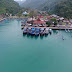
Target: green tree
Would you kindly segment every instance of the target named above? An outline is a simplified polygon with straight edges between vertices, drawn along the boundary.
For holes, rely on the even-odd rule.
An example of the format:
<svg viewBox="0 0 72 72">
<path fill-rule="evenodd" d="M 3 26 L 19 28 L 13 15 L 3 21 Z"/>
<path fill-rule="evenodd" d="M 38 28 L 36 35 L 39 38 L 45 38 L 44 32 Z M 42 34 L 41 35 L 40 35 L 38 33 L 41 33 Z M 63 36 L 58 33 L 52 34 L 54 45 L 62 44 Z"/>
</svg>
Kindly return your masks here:
<svg viewBox="0 0 72 72">
<path fill-rule="evenodd" d="M 57 24 L 57 22 L 54 22 L 55 27 Z"/>
<path fill-rule="evenodd" d="M 54 13 L 60 16 L 62 16 L 69 19 L 70 18 L 72 18 L 72 0 L 63 0 L 59 2 L 55 5 L 54 12 Z"/>
<path fill-rule="evenodd" d="M 0 14 L 5 14 L 6 13 L 6 9 L 1 7 L 0 8 Z"/>
<path fill-rule="evenodd" d="M 56 22 L 58 21 L 54 18 L 50 19 L 50 21 Z"/>
<path fill-rule="evenodd" d="M 22 16 L 22 12 L 20 10 L 17 15 L 19 16 L 17 17 L 21 17 Z"/>
<path fill-rule="evenodd" d="M 46 23 L 49 27 L 51 24 L 50 22 L 46 22 Z"/>
<path fill-rule="evenodd" d="M 12 14 L 13 15 L 17 14 L 20 8 L 19 4 L 13 0 L 0 0 L 0 14 L 7 13 L 5 12 Z"/>
<path fill-rule="evenodd" d="M 32 10 L 29 15 L 30 17 L 37 16 L 37 11 L 36 10 Z"/>
</svg>

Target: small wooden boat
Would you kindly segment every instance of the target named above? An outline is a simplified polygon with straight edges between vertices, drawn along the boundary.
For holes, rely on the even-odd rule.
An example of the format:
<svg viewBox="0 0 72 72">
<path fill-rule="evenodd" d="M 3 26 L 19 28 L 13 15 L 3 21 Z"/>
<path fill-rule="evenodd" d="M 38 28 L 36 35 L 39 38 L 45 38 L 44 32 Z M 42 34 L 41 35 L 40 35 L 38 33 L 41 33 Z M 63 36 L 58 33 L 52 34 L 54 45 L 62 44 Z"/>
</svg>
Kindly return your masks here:
<svg viewBox="0 0 72 72">
<path fill-rule="evenodd" d="M 23 34 L 27 34 L 27 28 L 24 28 L 23 33 Z"/>
<path fill-rule="evenodd" d="M 31 28 L 30 26 L 27 30 L 27 34 L 30 35 L 31 33 Z"/>
<path fill-rule="evenodd" d="M 39 36 L 39 28 L 36 28 L 35 35 L 35 36 Z"/>
<path fill-rule="evenodd" d="M 50 29 L 48 30 L 50 35 L 52 34 L 52 29 Z"/>
<path fill-rule="evenodd" d="M 35 28 L 33 26 L 31 33 L 31 35 L 35 35 Z"/>
<path fill-rule="evenodd" d="M 25 20 L 21 22 L 21 26 L 25 26 L 26 25 L 26 21 Z"/>
<path fill-rule="evenodd" d="M 21 29 L 24 29 L 24 26 L 22 26 Z"/>
<path fill-rule="evenodd" d="M 27 24 L 22 23 L 21 26 L 25 26 Z"/>
<path fill-rule="evenodd" d="M 44 31 L 45 35 L 48 35 L 49 32 L 47 27 Z"/>
<path fill-rule="evenodd" d="M 44 28 L 41 28 L 40 31 L 40 36 L 44 36 Z"/>
</svg>

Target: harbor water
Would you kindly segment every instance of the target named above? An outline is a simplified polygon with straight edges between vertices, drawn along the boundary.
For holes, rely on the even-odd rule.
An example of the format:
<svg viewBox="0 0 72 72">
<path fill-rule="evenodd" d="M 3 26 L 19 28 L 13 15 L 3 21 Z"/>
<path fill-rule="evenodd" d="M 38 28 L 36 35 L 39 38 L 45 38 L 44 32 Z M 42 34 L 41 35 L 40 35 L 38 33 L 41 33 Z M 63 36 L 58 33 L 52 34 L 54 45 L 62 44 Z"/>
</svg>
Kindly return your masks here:
<svg viewBox="0 0 72 72">
<path fill-rule="evenodd" d="M 23 30 L 21 30 L 21 20 L 17 21 L 19 20 L 10 19 L 12 20 L 3 21 L 5 22 L 0 22 L 0 72 L 72 72 L 72 33 L 67 32 L 66 34 L 66 32 L 61 30 L 55 31 L 52 32 L 52 35 L 45 36 L 41 37 L 40 36 L 36 37 L 35 36 L 23 35 Z M 64 40 L 62 40 L 62 36 L 64 36 Z"/>
</svg>

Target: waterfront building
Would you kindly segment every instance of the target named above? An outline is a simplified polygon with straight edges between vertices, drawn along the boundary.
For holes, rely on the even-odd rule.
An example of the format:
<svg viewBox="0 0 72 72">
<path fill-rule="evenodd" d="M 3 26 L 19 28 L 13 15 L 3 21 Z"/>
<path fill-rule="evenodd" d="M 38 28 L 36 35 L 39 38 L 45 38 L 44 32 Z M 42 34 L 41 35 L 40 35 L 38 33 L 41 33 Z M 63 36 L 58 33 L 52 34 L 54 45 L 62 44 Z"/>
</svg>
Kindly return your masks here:
<svg viewBox="0 0 72 72">
<path fill-rule="evenodd" d="M 42 20 L 40 20 L 39 18 L 33 22 L 33 26 L 46 26 L 46 22 Z"/>
</svg>

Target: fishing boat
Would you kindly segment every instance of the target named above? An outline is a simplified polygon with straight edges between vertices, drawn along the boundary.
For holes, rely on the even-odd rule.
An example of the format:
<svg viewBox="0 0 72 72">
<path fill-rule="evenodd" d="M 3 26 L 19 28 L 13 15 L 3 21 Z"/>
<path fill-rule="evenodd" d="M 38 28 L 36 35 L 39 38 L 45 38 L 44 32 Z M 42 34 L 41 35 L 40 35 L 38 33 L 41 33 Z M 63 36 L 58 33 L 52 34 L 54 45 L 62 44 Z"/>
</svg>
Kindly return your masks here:
<svg viewBox="0 0 72 72">
<path fill-rule="evenodd" d="M 49 30 L 48 32 L 48 28 L 45 28 L 44 32 L 46 36 L 47 34 L 48 36 Z"/>
<path fill-rule="evenodd" d="M 50 29 L 48 30 L 50 35 L 52 34 L 52 29 Z"/>
<path fill-rule="evenodd" d="M 24 28 L 23 33 L 23 34 L 27 34 L 27 28 Z"/>
<path fill-rule="evenodd" d="M 21 26 L 25 26 L 26 24 L 25 23 L 21 23 Z"/>
<path fill-rule="evenodd" d="M 22 26 L 21 28 L 23 31 L 24 27 L 24 26 Z"/>
<path fill-rule="evenodd" d="M 33 26 L 31 33 L 31 35 L 35 35 L 35 28 Z"/>
<path fill-rule="evenodd" d="M 24 20 L 21 22 L 21 26 L 25 26 L 26 24 L 28 22 Z"/>
<path fill-rule="evenodd" d="M 31 33 L 31 28 L 30 26 L 27 30 L 27 34 L 30 35 Z"/>
<path fill-rule="evenodd" d="M 44 36 L 44 28 L 41 28 L 40 31 L 40 36 Z"/>
<path fill-rule="evenodd" d="M 39 36 L 39 28 L 36 28 L 35 35 L 35 36 Z"/>
</svg>

